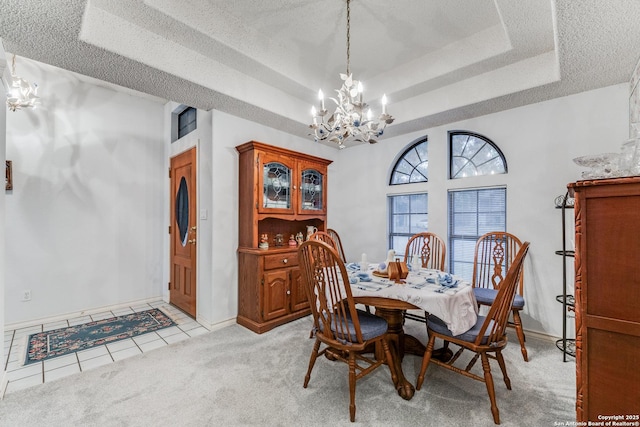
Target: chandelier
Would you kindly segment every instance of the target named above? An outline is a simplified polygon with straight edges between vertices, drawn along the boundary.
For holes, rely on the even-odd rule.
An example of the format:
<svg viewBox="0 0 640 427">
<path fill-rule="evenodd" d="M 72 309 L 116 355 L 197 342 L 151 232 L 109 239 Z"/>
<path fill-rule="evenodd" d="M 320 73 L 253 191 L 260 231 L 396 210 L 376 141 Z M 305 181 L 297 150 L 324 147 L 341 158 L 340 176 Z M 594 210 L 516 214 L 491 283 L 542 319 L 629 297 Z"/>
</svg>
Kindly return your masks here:
<svg viewBox="0 0 640 427">
<path fill-rule="evenodd" d="M 16 55 L 14 53 L 12 61 L 11 81 L 7 91 L 7 105 L 10 111 L 15 111 L 24 108 L 35 108 L 39 98 L 37 95 L 37 84 L 31 84 L 27 81 L 16 75 L 15 68 Z"/>
<path fill-rule="evenodd" d="M 347 61 L 346 74 L 339 74 L 343 82 L 341 89 L 336 89 L 337 98 L 329 98 L 337 105 L 335 110 L 330 116 L 325 108 L 324 95 L 321 89 L 318 93 L 320 108 L 319 112 L 314 105 L 311 110 L 314 122 L 309 126 L 313 131 L 315 142 L 328 140 L 329 142 L 336 143 L 340 149 L 345 148 L 344 143 L 350 141 L 368 142 L 372 144 L 377 142 L 377 138 L 382 135 L 386 126 L 394 121 L 393 117 L 386 112 L 386 94 L 382 98 L 382 111 L 376 120 L 372 120 L 373 113 L 369 105 L 363 102 L 363 86 L 361 82 L 353 79 L 350 69 L 350 0 L 346 0 L 347 4 L 347 24 L 346 29 L 347 39 Z"/>
</svg>

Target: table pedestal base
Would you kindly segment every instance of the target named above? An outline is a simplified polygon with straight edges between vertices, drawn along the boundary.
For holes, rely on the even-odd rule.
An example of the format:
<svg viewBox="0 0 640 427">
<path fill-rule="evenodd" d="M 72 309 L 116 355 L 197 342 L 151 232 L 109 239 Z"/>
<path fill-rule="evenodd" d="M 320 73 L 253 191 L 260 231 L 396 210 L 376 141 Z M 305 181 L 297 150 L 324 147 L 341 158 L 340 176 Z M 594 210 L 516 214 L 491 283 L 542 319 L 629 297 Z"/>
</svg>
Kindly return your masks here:
<svg viewBox="0 0 640 427">
<path fill-rule="evenodd" d="M 400 396 L 406 400 L 410 400 L 413 396 L 415 392 L 415 388 L 405 377 L 402 368 L 402 360 L 406 351 L 409 350 L 412 354 L 416 354 L 415 351 L 419 352 L 419 347 L 422 346 L 422 354 L 424 354 L 424 347 L 415 337 L 405 334 L 403 328 L 403 323 L 402 310 L 381 308 L 376 308 L 376 315 L 386 319 L 388 324 L 388 333 L 390 337 L 392 354 L 394 359 L 393 363 L 397 378 L 397 382 L 394 384 Z M 381 348 L 376 348 L 376 358 L 384 357 Z"/>
<path fill-rule="evenodd" d="M 410 400 L 413 396 L 415 392 L 415 388 L 405 377 L 402 368 L 402 359 L 406 353 L 416 355 L 422 357 L 426 349 L 425 345 L 421 343 L 418 339 L 411 335 L 404 333 L 403 324 L 404 320 L 403 315 L 404 310 L 376 307 L 375 314 L 383 318 L 387 321 L 391 344 L 391 350 L 394 357 L 394 366 L 398 381 L 394 384 L 400 396 L 406 400 Z M 452 356 L 452 352 L 447 348 L 434 350 L 433 357 L 447 362 Z M 384 358 L 384 356 L 382 348 L 376 348 L 375 351 L 376 358 Z"/>
</svg>

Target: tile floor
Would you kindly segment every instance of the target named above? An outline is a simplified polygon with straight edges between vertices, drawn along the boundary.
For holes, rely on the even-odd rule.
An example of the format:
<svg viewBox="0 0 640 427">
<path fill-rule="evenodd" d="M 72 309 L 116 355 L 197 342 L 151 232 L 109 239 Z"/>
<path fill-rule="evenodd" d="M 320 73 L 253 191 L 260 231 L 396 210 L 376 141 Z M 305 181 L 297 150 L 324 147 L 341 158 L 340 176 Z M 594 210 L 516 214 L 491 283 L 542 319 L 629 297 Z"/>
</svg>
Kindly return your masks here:
<svg viewBox="0 0 640 427">
<path fill-rule="evenodd" d="M 40 324 L 13 330 L 4 330 L 4 354 L 6 359 L 2 361 L 6 368 L 8 380 L 5 395 L 24 388 L 37 385 L 91 369 L 164 346 L 179 341 L 208 332 L 207 329 L 177 308 L 163 301 L 158 301 L 69 319 L 52 323 Z M 171 315 L 177 325 L 146 334 L 62 356 L 24 366 L 22 363 L 25 357 L 26 337 L 34 333 L 137 312 L 160 307 Z"/>
</svg>

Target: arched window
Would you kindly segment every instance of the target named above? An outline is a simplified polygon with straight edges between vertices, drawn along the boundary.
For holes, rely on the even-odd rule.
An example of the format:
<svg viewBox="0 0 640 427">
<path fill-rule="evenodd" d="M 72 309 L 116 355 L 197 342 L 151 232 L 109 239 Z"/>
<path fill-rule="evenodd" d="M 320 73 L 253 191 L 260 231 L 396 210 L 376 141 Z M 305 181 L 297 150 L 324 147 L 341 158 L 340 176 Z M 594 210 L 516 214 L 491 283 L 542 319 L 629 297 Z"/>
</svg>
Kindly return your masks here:
<svg viewBox="0 0 640 427">
<path fill-rule="evenodd" d="M 392 170 L 389 185 L 395 185 L 422 182 L 428 182 L 428 164 L 427 145 L 428 147 L 427 137 L 424 137 L 406 149 L 399 158 Z"/>
<path fill-rule="evenodd" d="M 507 164 L 504 156 L 496 144 L 484 136 L 470 132 L 464 131 L 449 131 L 450 165 L 450 179 L 464 178 L 474 176 L 501 174 L 507 173 Z"/>
</svg>

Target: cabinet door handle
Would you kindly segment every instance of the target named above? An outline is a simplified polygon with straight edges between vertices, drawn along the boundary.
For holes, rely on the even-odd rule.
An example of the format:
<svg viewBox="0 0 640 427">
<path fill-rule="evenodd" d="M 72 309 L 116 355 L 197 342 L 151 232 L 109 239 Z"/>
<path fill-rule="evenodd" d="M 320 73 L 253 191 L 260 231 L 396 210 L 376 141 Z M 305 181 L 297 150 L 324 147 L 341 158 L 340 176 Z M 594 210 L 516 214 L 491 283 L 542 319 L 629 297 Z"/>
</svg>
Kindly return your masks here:
<svg viewBox="0 0 640 427">
<path fill-rule="evenodd" d="M 289 290 L 287 290 L 286 294 L 289 295 L 291 294 L 291 291 Z"/>
<path fill-rule="evenodd" d="M 284 258 L 286 259 L 283 259 L 283 263 L 286 264 L 288 263 L 288 259 Z"/>
</svg>

